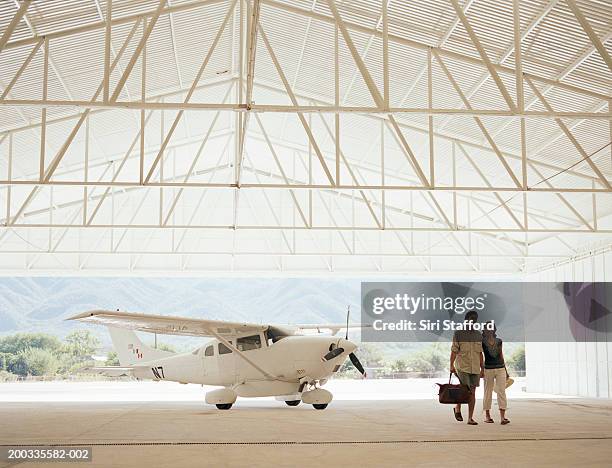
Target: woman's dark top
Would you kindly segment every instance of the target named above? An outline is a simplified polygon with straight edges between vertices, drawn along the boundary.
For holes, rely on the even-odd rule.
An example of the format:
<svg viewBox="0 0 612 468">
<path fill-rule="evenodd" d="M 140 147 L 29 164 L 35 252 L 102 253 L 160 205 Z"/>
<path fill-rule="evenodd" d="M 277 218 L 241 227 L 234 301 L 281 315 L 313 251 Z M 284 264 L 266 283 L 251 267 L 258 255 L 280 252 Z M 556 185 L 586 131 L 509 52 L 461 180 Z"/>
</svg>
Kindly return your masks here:
<svg viewBox="0 0 612 468">
<path fill-rule="evenodd" d="M 485 369 L 493 369 L 504 368 L 505 364 L 502 355 L 502 340 L 499 338 L 495 338 L 495 342 L 491 345 L 487 338 L 483 338 L 482 344 L 484 355 Z"/>
</svg>

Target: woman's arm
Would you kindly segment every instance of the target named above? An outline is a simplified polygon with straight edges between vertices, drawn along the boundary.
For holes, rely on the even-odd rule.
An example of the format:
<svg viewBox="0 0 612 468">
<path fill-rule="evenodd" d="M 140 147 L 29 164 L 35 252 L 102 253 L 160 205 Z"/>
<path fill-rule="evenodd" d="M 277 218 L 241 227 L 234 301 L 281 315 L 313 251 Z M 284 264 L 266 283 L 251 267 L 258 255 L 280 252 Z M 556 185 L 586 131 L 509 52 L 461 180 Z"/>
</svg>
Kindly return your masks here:
<svg viewBox="0 0 612 468">
<path fill-rule="evenodd" d="M 503 353 L 503 342 L 500 341 L 500 354 L 502 361 L 504 364 L 504 368 L 506 371 L 506 378 L 509 378 L 509 374 L 506 367 L 505 360 Z"/>
</svg>

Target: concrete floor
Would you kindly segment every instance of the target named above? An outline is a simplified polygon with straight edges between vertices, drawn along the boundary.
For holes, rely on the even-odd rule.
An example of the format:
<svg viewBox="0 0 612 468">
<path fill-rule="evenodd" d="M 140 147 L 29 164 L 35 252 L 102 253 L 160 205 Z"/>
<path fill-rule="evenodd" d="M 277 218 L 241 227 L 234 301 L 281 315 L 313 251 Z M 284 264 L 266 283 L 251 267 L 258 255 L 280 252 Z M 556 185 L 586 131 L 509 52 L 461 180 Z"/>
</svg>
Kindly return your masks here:
<svg viewBox="0 0 612 468">
<path fill-rule="evenodd" d="M 522 400 L 512 402 L 511 425 L 485 424 L 469 426 L 454 421 L 449 407 L 426 400 L 378 401 L 336 401 L 326 411 L 316 411 L 307 405 L 291 408 L 272 401 L 245 400 L 226 413 L 195 402 L 182 402 L 22 403 L 3 403 L 0 409 L 0 444 L 93 444 L 93 462 L 82 465 L 91 467 L 174 466 L 291 466 L 309 464 L 358 464 L 364 466 L 390 466 L 407 465 L 438 466 L 444 463 L 458 463 L 479 466 L 576 466 L 609 466 L 612 459 L 612 402 L 588 400 Z M 1 461 L 0 466 L 12 466 Z M 24 462 L 21 466 L 36 466 Z"/>
</svg>

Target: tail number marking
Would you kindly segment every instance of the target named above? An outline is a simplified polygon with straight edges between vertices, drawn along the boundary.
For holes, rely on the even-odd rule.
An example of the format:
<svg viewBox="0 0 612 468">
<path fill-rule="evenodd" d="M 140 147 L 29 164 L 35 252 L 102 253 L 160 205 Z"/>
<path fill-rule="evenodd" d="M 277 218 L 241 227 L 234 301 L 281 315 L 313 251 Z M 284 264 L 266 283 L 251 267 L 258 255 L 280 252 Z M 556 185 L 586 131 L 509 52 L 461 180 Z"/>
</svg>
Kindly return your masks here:
<svg viewBox="0 0 612 468">
<path fill-rule="evenodd" d="M 165 379 L 164 371 L 162 366 L 157 366 L 159 367 L 152 367 L 151 369 L 153 374 L 156 379 Z"/>
</svg>

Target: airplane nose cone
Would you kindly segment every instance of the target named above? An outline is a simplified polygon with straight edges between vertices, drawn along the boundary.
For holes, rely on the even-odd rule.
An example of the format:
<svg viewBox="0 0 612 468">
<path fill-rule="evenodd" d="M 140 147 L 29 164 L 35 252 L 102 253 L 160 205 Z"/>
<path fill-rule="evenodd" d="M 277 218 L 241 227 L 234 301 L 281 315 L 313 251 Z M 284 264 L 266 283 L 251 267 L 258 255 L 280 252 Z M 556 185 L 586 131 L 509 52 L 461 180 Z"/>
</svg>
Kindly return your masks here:
<svg viewBox="0 0 612 468">
<path fill-rule="evenodd" d="M 350 341 L 345 339 L 342 339 L 340 343 L 340 347 L 342 347 L 347 353 L 351 353 L 357 349 L 357 345 Z"/>
</svg>

